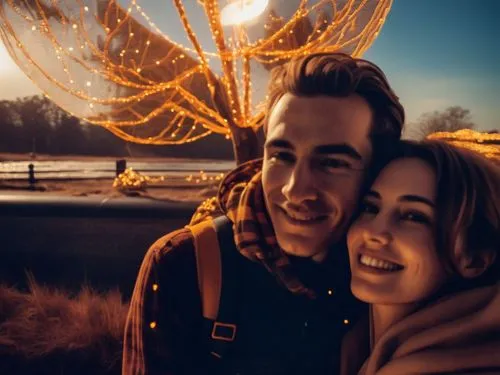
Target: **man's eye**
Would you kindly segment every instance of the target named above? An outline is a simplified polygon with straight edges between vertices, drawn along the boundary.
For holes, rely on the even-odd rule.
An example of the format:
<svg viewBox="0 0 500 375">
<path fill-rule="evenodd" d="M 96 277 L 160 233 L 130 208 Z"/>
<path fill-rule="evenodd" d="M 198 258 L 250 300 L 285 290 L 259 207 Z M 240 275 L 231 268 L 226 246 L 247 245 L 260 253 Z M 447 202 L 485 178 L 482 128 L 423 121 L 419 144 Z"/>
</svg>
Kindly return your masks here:
<svg viewBox="0 0 500 375">
<path fill-rule="evenodd" d="M 374 204 L 366 201 L 362 203 L 361 206 L 360 210 L 361 214 L 370 214 L 375 215 L 379 212 L 379 208 Z"/>
<path fill-rule="evenodd" d="M 325 168 L 330 168 L 334 169 L 341 168 L 349 168 L 351 167 L 350 163 L 344 160 L 340 159 L 331 158 L 327 158 L 320 161 L 320 165 Z"/>
<path fill-rule="evenodd" d="M 288 152 L 285 152 L 279 151 L 271 154 L 270 158 L 278 161 L 291 162 L 292 162 L 295 160 L 294 155 Z"/>
<path fill-rule="evenodd" d="M 425 214 L 420 212 L 414 211 L 409 211 L 401 214 L 401 219 L 412 222 L 426 224 L 431 224 L 431 219 Z"/>
</svg>

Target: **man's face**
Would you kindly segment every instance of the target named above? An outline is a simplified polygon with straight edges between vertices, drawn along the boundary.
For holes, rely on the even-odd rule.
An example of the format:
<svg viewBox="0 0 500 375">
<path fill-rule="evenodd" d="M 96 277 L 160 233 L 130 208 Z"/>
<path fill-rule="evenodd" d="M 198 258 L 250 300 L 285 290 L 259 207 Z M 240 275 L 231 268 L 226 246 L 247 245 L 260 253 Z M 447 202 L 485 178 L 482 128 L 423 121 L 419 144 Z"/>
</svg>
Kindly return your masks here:
<svg viewBox="0 0 500 375">
<path fill-rule="evenodd" d="M 370 162 L 372 150 L 369 135 L 373 118 L 371 109 L 364 99 L 356 95 L 345 98 L 324 96 L 306 97 L 297 96 L 287 93 L 275 105 L 269 118 L 264 152 L 263 171 L 263 186 L 265 202 L 280 246 L 287 254 L 304 257 L 311 257 L 317 261 L 323 260 L 329 245 L 343 236 L 356 206 L 366 167 Z"/>
</svg>

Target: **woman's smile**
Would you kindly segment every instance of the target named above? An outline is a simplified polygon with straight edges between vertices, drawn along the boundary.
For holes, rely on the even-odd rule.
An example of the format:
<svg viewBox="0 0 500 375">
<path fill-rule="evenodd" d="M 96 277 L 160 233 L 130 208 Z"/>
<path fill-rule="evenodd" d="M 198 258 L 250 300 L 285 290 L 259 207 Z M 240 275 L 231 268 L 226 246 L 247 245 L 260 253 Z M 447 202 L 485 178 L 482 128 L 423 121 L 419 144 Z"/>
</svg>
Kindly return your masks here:
<svg viewBox="0 0 500 375">
<path fill-rule="evenodd" d="M 399 271 L 403 269 L 404 267 L 398 264 L 365 254 L 361 254 L 358 258 L 360 264 L 369 268 L 379 270 L 391 272 Z"/>
</svg>

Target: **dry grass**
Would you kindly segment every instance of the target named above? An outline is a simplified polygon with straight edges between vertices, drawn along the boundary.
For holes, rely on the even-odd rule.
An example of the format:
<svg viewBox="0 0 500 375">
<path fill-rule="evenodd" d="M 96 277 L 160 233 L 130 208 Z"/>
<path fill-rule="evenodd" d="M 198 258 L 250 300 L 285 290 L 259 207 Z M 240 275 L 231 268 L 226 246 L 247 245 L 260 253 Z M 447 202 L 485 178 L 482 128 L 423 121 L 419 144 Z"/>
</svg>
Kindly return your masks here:
<svg viewBox="0 0 500 375">
<path fill-rule="evenodd" d="M 8 286 L 0 286 L 0 369 L 0 373 L 5 374 L 120 374 L 120 369 L 124 326 L 128 307 L 117 290 L 102 294 L 97 293 L 85 287 L 75 296 L 61 290 L 47 288 L 31 281 L 30 292 L 24 293 Z"/>
</svg>

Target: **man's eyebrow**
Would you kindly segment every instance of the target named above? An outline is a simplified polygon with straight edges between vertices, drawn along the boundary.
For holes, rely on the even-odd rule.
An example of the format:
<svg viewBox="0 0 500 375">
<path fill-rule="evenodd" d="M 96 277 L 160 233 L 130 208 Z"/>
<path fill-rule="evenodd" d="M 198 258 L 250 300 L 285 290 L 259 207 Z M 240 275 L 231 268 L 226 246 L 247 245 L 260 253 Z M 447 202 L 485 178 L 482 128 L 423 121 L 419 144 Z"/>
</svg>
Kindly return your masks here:
<svg viewBox="0 0 500 375">
<path fill-rule="evenodd" d="M 424 197 L 416 195 L 405 195 L 398 198 L 398 201 L 403 201 L 416 202 L 423 203 L 433 208 L 435 208 L 435 203 L 430 200 Z"/>
<path fill-rule="evenodd" d="M 270 148 L 272 147 L 289 149 L 294 150 L 294 147 L 289 141 L 281 139 L 273 139 L 265 143 L 264 147 L 266 148 Z"/>
<path fill-rule="evenodd" d="M 358 160 L 362 160 L 361 156 L 353 147 L 349 145 L 344 143 L 345 144 L 332 144 L 317 146 L 315 149 L 315 153 L 320 154 L 344 154 Z"/>
<path fill-rule="evenodd" d="M 378 199 L 381 199 L 381 197 L 379 193 L 373 190 L 371 190 L 367 192 L 365 196 L 374 198 Z"/>
</svg>

